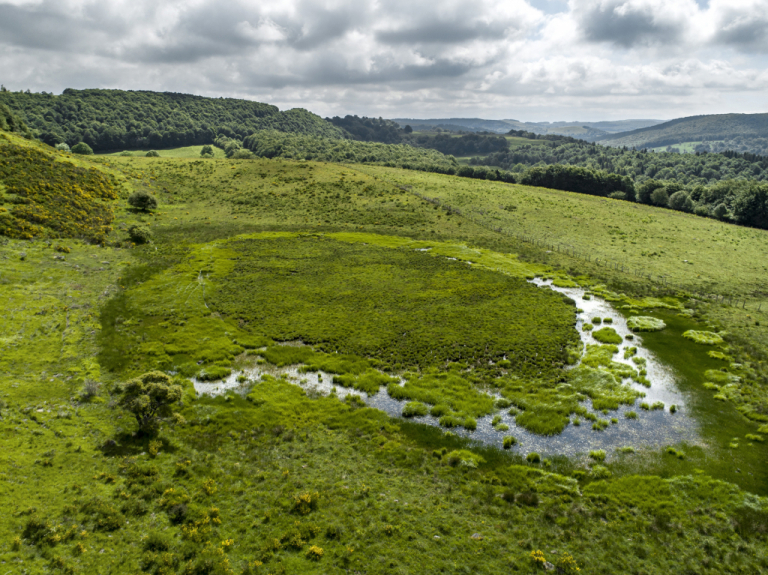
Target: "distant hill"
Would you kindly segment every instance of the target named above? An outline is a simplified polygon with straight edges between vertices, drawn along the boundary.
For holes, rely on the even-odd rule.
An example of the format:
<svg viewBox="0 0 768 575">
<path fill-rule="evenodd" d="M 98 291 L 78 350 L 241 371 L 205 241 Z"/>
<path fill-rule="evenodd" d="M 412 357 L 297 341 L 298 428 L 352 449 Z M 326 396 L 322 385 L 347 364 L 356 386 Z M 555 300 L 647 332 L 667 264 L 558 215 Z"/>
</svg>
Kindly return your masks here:
<svg viewBox="0 0 768 575">
<path fill-rule="evenodd" d="M 761 114 L 728 114 L 695 116 L 677 119 L 654 126 L 601 137 L 597 140 L 605 145 L 644 148 L 654 148 L 672 146 L 687 143 L 705 143 L 707 148 L 699 151 L 718 151 L 722 148 L 732 149 L 737 151 L 764 154 L 768 151 L 768 113 Z"/>
<path fill-rule="evenodd" d="M 511 130 L 532 132 L 538 134 L 564 135 L 592 141 L 610 134 L 652 126 L 662 123 L 662 120 L 644 119 L 636 119 L 612 121 L 584 122 L 575 121 L 571 122 L 562 121 L 550 122 L 523 122 L 511 119 L 499 120 L 488 120 L 477 118 L 419 119 L 411 119 L 401 118 L 393 120 L 402 126 L 409 125 L 415 129 L 424 129 L 439 128 L 450 131 L 463 131 L 478 132 L 485 131 L 502 134 Z"/>
<path fill-rule="evenodd" d="M 52 145 L 63 142 L 73 145 L 83 140 L 96 151 L 145 148 L 168 148 L 212 143 L 217 135 L 243 139 L 258 130 L 271 129 L 332 137 L 342 137 L 341 131 L 310 112 L 299 109 L 282 112 L 275 106 L 252 101 L 226 98 L 213 98 L 166 92 L 106 90 L 79 90 L 67 89 L 61 95 L 0 91 L 0 103 L 7 106 L 35 131 L 41 140 Z"/>
</svg>

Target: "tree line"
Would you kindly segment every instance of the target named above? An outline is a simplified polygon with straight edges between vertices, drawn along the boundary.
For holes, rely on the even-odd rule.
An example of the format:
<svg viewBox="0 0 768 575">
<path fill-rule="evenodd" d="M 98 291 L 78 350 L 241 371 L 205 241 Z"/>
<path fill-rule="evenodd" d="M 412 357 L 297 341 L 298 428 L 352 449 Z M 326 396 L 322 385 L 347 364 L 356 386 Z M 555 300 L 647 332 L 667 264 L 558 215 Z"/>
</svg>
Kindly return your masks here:
<svg viewBox="0 0 768 575">
<path fill-rule="evenodd" d="M 520 174 L 533 166 L 568 165 L 603 171 L 629 177 L 637 184 L 649 179 L 677 182 L 684 185 L 710 185 L 721 180 L 742 179 L 768 181 L 768 158 L 754 154 L 730 152 L 721 154 L 699 153 L 683 154 L 671 152 L 653 152 L 612 147 L 549 135 L 550 139 L 527 143 L 510 145 L 508 149 L 472 159 L 471 164 L 496 166 Z"/>
<path fill-rule="evenodd" d="M 18 115 L 42 141 L 50 145 L 65 143 L 71 147 L 83 141 L 96 152 L 125 149 L 166 148 L 210 144 L 219 136 L 242 139 L 258 130 L 269 129 L 305 133 L 314 133 L 329 137 L 343 138 L 341 131 L 310 112 L 300 109 L 280 112 L 276 106 L 244 100 L 225 98 L 209 98 L 184 94 L 141 91 L 99 90 L 79 90 L 67 89 L 61 94 L 0 91 L 0 101 Z"/>
</svg>

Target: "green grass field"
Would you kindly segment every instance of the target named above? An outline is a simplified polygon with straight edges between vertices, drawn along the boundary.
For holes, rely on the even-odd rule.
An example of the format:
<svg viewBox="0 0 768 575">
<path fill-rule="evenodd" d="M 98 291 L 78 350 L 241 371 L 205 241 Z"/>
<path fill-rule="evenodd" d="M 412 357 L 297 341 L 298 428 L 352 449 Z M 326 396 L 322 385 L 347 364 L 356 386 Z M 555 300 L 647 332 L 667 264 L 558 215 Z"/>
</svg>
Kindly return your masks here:
<svg viewBox="0 0 768 575">
<path fill-rule="evenodd" d="M 156 150 L 160 158 L 199 158 L 203 147 L 204 146 L 191 146 L 172 149 Z M 145 150 L 132 150 L 126 152 L 134 157 L 143 157 L 150 149 Z M 214 158 L 221 159 L 225 157 L 224 151 L 213 146 L 214 154 Z M 125 153 L 121 151 L 102 154 L 98 154 L 101 156 L 120 156 Z"/>
<path fill-rule="evenodd" d="M 189 151 L 157 158 L 106 156 L 76 160 L 115 176 L 121 187 L 108 240 L 103 247 L 72 238 L 0 239 L 0 464 L 0 573 L 146 573 L 150 574 L 335 573 L 444 573 L 539 572 L 545 559 L 568 573 L 655 573 L 759 573 L 768 569 L 768 515 L 765 431 L 759 431 L 765 398 L 763 327 L 752 312 L 693 300 L 682 290 L 723 288 L 758 301 L 766 234 L 654 208 L 559 192 L 384 168 L 288 161 L 200 159 Z M 500 408 L 482 392 L 492 390 L 527 415 L 530 429 L 548 433 L 581 412 L 586 397 L 603 401 L 607 411 L 628 397 L 626 388 L 605 382 L 614 367 L 599 349 L 569 376 L 562 368 L 574 352 L 575 303 L 524 282 L 535 275 L 580 285 L 626 309 L 664 318 L 666 330 L 642 335 L 648 346 L 678 374 L 678 382 L 701 426 L 701 443 L 644 449 L 641 441 L 622 452 L 570 458 L 486 447 L 440 429 L 393 418 L 356 400 L 320 396 L 269 374 L 217 398 L 195 397 L 189 376 L 300 362 L 308 369 L 338 374 L 340 385 L 368 391 L 393 386 L 392 377 L 403 375 L 407 383 L 392 393 L 440 409 L 459 424 Z M 135 419 L 116 404 L 117 384 L 152 369 L 171 371 L 184 390 L 178 423 L 165 422 L 156 438 L 138 434 Z M 673 289 L 501 234 L 494 226 L 551 239 L 628 265 L 666 272 Z M 143 189 L 159 198 L 156 213 L 138 213 L 125 203 L 128 192 Z M 707 347 L 682 337 L 687 330 L 723 330 L 725 343 Z M 137 223 L 150 229 L 153 243 L 134 247 L 126 230 Z M 459 207 L 461 214 L 441 209 L 416 193 Z M 277 345 L 297 339 L 314 348 Z"/>
</svg>

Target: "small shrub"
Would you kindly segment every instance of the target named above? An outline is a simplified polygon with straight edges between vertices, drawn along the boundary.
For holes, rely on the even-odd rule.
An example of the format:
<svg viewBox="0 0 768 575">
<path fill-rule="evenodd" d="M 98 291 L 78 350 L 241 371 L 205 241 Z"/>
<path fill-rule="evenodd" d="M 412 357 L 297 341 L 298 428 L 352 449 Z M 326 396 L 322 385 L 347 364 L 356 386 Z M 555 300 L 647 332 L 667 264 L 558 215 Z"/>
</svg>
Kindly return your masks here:
<svg viewBox="0 0 768 575">
<path fill-rule="evenodd" d="M 162 446 L 162 442 L 157 440 L 151 440 L 148 445 L 148 450 L 151 457 L 153 458 L 157 456 Z"/>
<path fill-rule="evenodd" d="M 592 428 L 593 430 L 598 431 L 602 431 L 606 429 L 609 425 L 609 421 L 602 419 L 598 419 L 597 421 L 593 423 Z"/>
<path fill-rule="evenodd" d="M 160 157 L 159 153 L 158 152 L 154 150 L 149 150 L 145 155 L 145 157 Z"/>
<path fill-rule="evenodd" d="M 302 515 L 306 515 L 317 509 L 319 500 L 319 492 L 307 492 L 294 497 L 294 502 L 293 511 Z"/>
<path fill-rule="evenodd" d="M 592 318 L 591 323 L 595 325 L 598 325 L 602 323 L 602 319 L 599 317 L 594 317 L 596 318 Z"/>
<path fill-rule="evenodd" d="M 753 442 L 763 443 L 764 441 L 764 437 L 760 435 L 754 434 L 746 434 L 745 438 L 749 441 L 755 441 Z"/>
<path fill-rule="evenodd" d="M 415 402 L 408 402 L 404 407 L 402 413 L 402 417 L 410 417 L 425 416 L 429 411 L 428 406 L 422 403 L 413 401 Z"/>
<path fill-rule="evenodd" d="M 157 208 L 157 199 L 144 190 L 138 190 L 129 196 L 128 200 L 128 204 L 134 208 L 146 212 L 151 211 Z"/>
<path fill-rule="evenodd" d="M 640 408 L 646 411 L 648 411 L 651 409 L 650 405 L 646 402 L 641 402 L 640 404 Z"/>
<path fill-rule="evenodd" d="M 680 451 L 677 450 L 670 446 L 665 449 L 665 453 L 676 457 L 681 460 L 685 458 L 685 456 L 684 452 Z"/>
<path fill-rule="evenodd" d="M 306 552 L 306 558 L 313 560 L 318 561 L 322 558 L 323 554 L 323 549 L 313 544 Z"/>
<path fill-rule="evenodd" d="M 629 454 L 634 453 L 635 451 L 634 447 L 629 446 L 625 446 L 617 449 L 620 453 Z"/>
<path fill-rule="evenodd" d="M 530 557 L 534 565 L 538 568 L 544 568 L 547 562 L 543 553 L 541 550 L 535 550 L 530 553 Z"/>
<path fill-rule="evenodd" d="M 541 459 L 540 454 L 539 454 L 535 452 L 531 452 L 527 454 L 526 459 L 528 462 L 533 464 L 540 463 Z"/>
<path fill-rule="evenodd" d="M 454 450 L 445 456 L 447 463 L 453 467 L 459 466 L 471 468 L 477 468 L 479 464 L 485 463 L 485 459 L 482 457 L 468 450 Z"/>
<path fill-rule="evenodd" d="M 511 401 L 505 398 L 498 398 L 495 402 L 495 406 L 500 409 L 505 409 L 510 407 L 511 405 Z"/>
<path fill-rule="evenodd" d="M 589 453 L 589 457 L 594 460 L 599 462 L 603 462 L 605 460 L 606 456 L 606 452 L 603 450 L 597 450 L 595 451 L 590 451 Z"/>
<path fill-rule="evenodd" d="M 677 407 L 675 404 L 672 404 L 669 409 L 670 413 L 672 413 L 672 414 L 676 413 L 678 408 Z"/>
<path fill-rule="evenodd" d="M 231 369 L 226 367 L 216 365 L 212 365 L 205 368 L 197 374 L 197 379 L 201 381 L 215 381 L 223 379 L 231 375 Z"/>
<path fill-rule="evenodd" d="M 129 236 L 132 242 L 139 245 L 144 244 L 151 243 L 152 237 L 152 232 L 148 227 L 144 226 L 136 225 L 132 225 L 128 230 Z"/>
<path fill-rule="evenodd" d="M 443 404 L 438 404 L 431 407 L 430 414 L 435 417 L 441 417 L 449 414 L 451 410 L 449 407 Z"/>
<path fill-rule="evenodd" d="M 85 155 L 93 155 L 94 152 L 90 146 L 84 142 L 79 142 L 72 147 L 70 151 L 74 154 Z"/>
<path fill-rule="evenodd" d="M 580 569 L 577 564 L 573 557 L 568 553 L 564 552 L 557 561 L 555 566 L 558 573 L 569 575 L 575 574 L 580 572 Z"/>
<path fill-rule="evenodd" d="M 516 503 L 524 506 L 535 507 L 539 506 L 539 497 L 537 493 L 532 491 L 529 491 L 518 494 L 515 498 Z"/>
<path fill-rule="evenodd" d="M 606 467 L 599 465 L 595 465 L 592 469 L 591 474 L 592 478 L 596 480 L 601 480 L 610 478 L 612 475 L 610 471 Z"/>
<path fill-rule="evenodd" d="M 657 410 L 663 410 L 665 406 L 664 402 L 658 401 L 652 404 L 650 408 L 654 411 Z"/>
<path fill-rule="evenodd" d="M 56 150 L 61 151 L 67 153 L 71 151 L 70 146 L 63 142 L 62 143 L 56 144 L 55 147 Z"/>
<path fill-rule="evenodd" d="M 171 546 L 170 540 L 161 532 L 157 531 L 151 531 L 143 543 L 143 548 L 145 551 L 156 552 L 161 552 L 168 551 Z"/>
<path fill-rule="evenodd" d="M 517 444 L 517 439 L 513 436 L 505 436 L 503 439 L 503 448 L 505 449 L 509 449 L 516 444 Z"/>
<path fill-rule="evenodd" d="M 86 379 L 84 382 L 83 387 L 80 394 L 80 401 L 88 401 L 99 395 L 98 394 L 100 389 L 100 384 L 94 380 L 90 379 Z"/>
<path fill-rule="evenodd" d="M 470 417 L 466 417 L 464 420 L 463 425 L 467 430 L 472 430 L 470 431 L 476 430 L 477 426 L 477 422 L 475 418 Z"/>
</svg>

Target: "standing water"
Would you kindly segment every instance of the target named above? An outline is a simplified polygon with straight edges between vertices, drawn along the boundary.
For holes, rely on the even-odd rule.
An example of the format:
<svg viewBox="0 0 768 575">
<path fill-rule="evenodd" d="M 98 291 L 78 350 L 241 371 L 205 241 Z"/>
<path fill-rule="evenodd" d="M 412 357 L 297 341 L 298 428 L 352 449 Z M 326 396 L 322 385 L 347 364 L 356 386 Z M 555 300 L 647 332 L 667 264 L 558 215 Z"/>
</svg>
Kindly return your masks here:
<svg viewBox="0 0 768 575">
<path fill-rule="evenodd" d="M 517 425 L 514 416 L 503 410 L 498 413 L 477 418 L 477 430 L 470 431 L 460 427 L 450 429 L 451 433 L 501 448 L 504 436 L 512 435 L 518 442 L 512 449 L 521 453 L 536 452 L 543 455 L 573 456 L 600 449 L 610 453 L 623 446 L 657 448 L 685 441 L 694 443 L 697 439 L 695 420 L 687 415 L 685 396 L 676 387 L 674 373 L 642 346 L 642 338 L 627 327 L 626 319 L 607 302 L 594 296 L 590 299 L 584 299 L 584 288 L 564 288 L 553 286 L 551 281 L 536 278 L 531 282 L 543 289 L 551 289 L 574 299 L 579 309 L 576 328 L 584 344 L 599 344 L 590 331 L 583 331 L 582 326 L 596 317 L 613 320 L 607 323 L 624 339 L 612 361 L 638 368 L 631 359 L 624 359 L 624 352 L 629 346 L 637 349 L 635 356 L 645 360 L 646 377 L 651 383 L 649 389 L 629 379 L 626 383 L 645 395 L 630 406 L 623 406 L 607 413 L 594 411 L 589 400 L 582 404 L 599 418 L 618 420 L 601 431 L 592 430 L 592 421 L 585 420 L 579 425 L 569 424 L 560 434 L 552 436 L 536 435 Z M 280 368 L 268 365 L 260 365 L 234 374 L 224 380 L 213 383 L 193 380 L 197 393 L 216 395 L 239 389 L 246 392 L 263 374 L 282 378 L 303 388 L 310 394 L 328 395 L 334 392 L 340 400 L 350 394 L 358 395 L 367 405 L 381 410 L 394 417 L 400 417 L 406 401 L 393 399 L 383 386 L 375 395 L 333 385 L 333 374 L 321 372 L 302 372 L 299 365 Z M 409 419 L 412 421 L 439 427 L 438 417 L 427 415 Z M 501 422 L 510 429 L 498 432 L 492 425 L 493 416 L 501 416 Z M 650 404 L 662 402 L 666 408 L 655 410 L 640 409 L 640 402 Z M 637 415 L 637 419 L 627 419 L 624 414 L 633 410 Z M 669 413 L 670 405 L 676 405 L 677 413 Z M 630 334 L 634 336 L 631 341 L 625 338 Z"/>
</svg>

